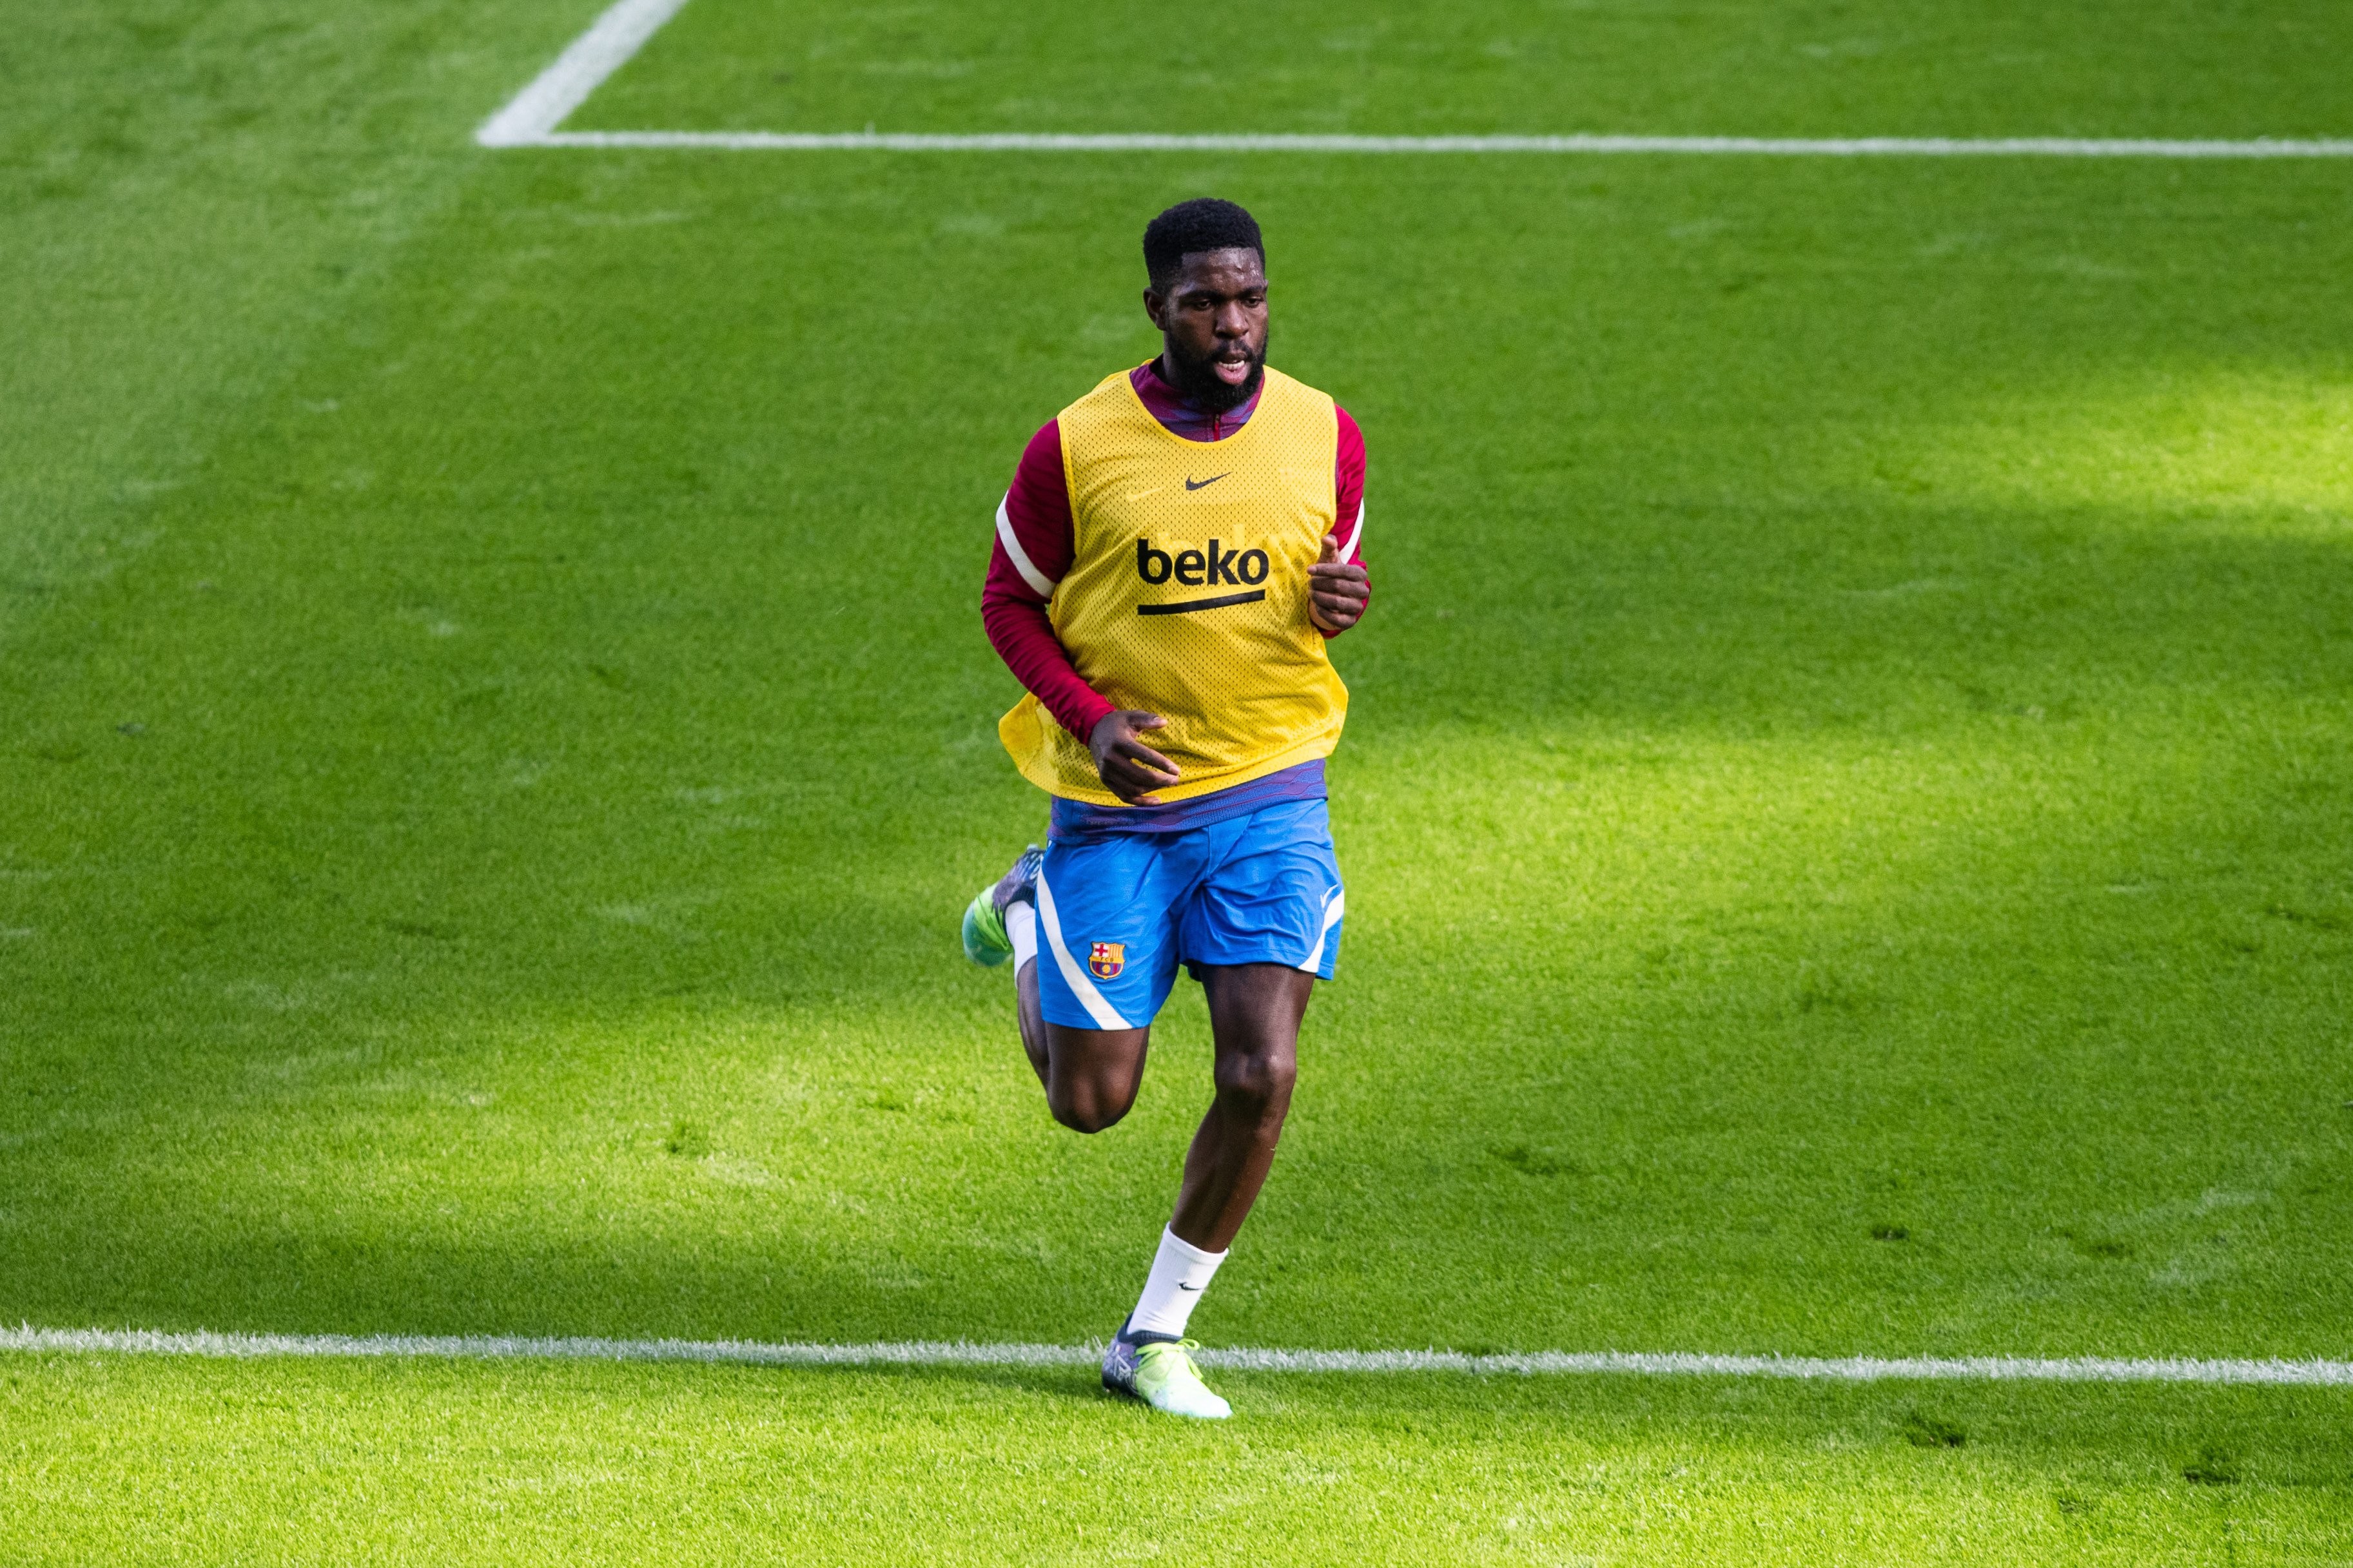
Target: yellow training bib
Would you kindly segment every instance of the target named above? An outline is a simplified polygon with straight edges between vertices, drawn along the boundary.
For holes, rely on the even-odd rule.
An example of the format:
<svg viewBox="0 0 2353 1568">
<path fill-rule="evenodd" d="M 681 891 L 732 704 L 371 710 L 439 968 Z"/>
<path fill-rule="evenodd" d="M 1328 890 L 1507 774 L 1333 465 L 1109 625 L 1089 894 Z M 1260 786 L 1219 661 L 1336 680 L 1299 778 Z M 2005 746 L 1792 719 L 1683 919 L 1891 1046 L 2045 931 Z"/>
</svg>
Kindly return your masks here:
<svg viewBox="0 0 2353 1568">
<path fill-rule="evenodd" d="M 1058 416 L 1073 524 L 1075 556 L 1048 605 L 1053 628 L 1082 678 L 1116 707 L 1157 712 L 1169 725 L 1142 738 L 1175 763 L 1184 782 L 1154 793 L 1169 801 L 1227 788 L 1333 752 L 1345 721 L 1347 693 L 1309 616 L 1308 571 L 1335 521 L 1336 415 L 1333 399 L 1269 368 L 1257 406 L 1240 432 L 1219 442 L 1195 442 L 1168 432 L 1142 404 L 1125 371 L 1112 375 Z M 1085 737 L 1071 737 L 1028 694 L 999 723 L 1000 736 L 1023 775 L 1056 795 L 1103 805 L 1120 804 L 1100 782 Z"/>
</svg>

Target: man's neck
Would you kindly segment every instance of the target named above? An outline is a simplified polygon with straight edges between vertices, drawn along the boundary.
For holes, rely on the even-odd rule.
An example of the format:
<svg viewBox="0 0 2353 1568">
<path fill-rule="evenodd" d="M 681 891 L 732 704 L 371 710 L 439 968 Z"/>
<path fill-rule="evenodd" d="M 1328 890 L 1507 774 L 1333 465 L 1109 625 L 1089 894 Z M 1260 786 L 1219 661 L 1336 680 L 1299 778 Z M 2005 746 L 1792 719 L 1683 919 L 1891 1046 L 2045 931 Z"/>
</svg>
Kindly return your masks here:
<svg viewBox="0 0 2353 1568">
<path fill-rule="evenodd" d="M 1189 408 L 1195 406 L 1191 399 L 1186 396 L 1181 388 L 1181 384 L 1172 372 L 1165 349 L 1163 354 L 1151 361 L 1148 367 L 1152 374 L 1171 395 Z"/>
</svg>

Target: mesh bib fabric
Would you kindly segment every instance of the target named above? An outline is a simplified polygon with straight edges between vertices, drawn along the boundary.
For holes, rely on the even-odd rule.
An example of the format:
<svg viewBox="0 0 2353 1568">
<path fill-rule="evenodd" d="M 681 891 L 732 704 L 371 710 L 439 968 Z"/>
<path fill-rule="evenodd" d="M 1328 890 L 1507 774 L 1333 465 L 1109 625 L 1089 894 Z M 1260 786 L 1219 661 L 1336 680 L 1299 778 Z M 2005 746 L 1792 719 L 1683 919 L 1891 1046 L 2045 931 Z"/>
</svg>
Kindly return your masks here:
<svg viewBox="0 0 2353 1568">
<path fill-rule="evenodd" d="M 1118 708 L 1152 710 L 1169 721 L 1145 740 L 1176 763 L 1184 782 L 1155 794 L 1169 801 L 1214 792 L 1332 752 L 1343 727 L 1348 696 L 1309 616 L 1308 571 L 1335 524 L 1337 421 L 1333 399 L 1269 368 L 1257 409 L 1237 435 L 1210 444 L 1172 435 L 1144 407 L 1124 371 L 1109 377 L 1058 416 L 1073 526 L 1074 558 L 1048 606 L 1056 634 L 1083 679 Z M 1085 738 L 1068 735 L 1034 698 L 1027 695 L 999 723 L 1000 736 L 1022 775 L 1058 796 L 1116 805 L 1098 777 Z"/>
</svg>

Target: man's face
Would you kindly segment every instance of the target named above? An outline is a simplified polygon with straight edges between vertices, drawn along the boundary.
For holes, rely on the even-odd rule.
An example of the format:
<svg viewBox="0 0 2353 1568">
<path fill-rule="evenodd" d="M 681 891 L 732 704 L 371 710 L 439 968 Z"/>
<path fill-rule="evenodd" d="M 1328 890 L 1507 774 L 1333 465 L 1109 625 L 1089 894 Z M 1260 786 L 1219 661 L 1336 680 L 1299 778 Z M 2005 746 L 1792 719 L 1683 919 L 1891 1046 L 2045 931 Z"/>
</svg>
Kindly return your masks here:
<svg viewBox="0 0 2353 1568">
<path fill-rule="evenodd" d="M 1187 254 L 1166 292 L 1147 289 L 1144 297 L 1148 314 L 1165 336 L 1166 362 L 1179 392 L 1195 404 L 1215 409 L 1235 408 L 1256 392 L 1262 375 L 1268 336 L 1267 287 L 1262 259 L 1254 248 L 1229 248 Z"/>
</svg>

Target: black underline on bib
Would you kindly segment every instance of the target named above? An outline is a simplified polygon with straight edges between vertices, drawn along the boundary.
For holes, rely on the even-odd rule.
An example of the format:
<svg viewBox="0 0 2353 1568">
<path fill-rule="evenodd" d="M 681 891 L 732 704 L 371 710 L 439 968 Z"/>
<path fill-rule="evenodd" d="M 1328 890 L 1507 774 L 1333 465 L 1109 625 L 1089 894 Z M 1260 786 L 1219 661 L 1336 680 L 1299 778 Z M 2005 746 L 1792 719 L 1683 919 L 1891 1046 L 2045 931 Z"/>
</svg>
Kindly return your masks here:
<svg viewBox="0 0 2353 1568">
<path fill-rule="evenodd" d="M 1259 602 L 1266 598 L 1267 591 L 1261 589 L 1243 593 L 1187 601 L 1138 605 L 1136 613 L 1146 616 L 1180 614 Z"/>
</svg>

